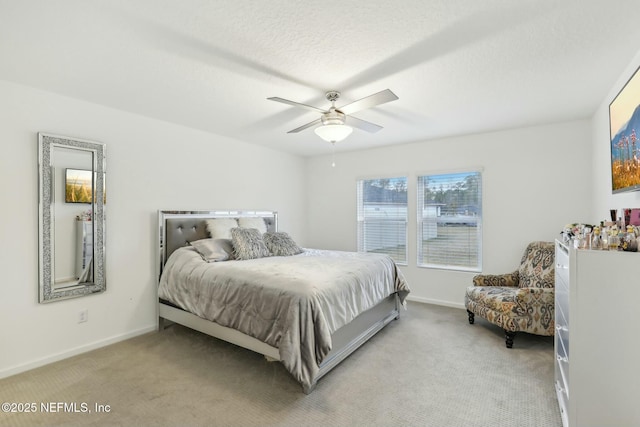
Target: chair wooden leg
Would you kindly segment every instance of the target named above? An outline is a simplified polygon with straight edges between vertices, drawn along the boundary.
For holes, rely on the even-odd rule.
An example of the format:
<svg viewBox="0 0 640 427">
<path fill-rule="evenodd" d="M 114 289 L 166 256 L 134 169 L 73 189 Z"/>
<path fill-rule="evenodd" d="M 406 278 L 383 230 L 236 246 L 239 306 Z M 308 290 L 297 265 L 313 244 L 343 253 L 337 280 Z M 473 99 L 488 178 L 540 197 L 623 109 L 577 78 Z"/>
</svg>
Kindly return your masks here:
<svg viewBox="0 0 640 427">
<path fill-rule="evenodd" d="M 474 324 L 474 313 L 468 310 L 467 309 L 468 316 L 468 320 L 470 324 Z"/>
<path fill-rule="evenodd" d="M 513 341 L 516 334 L 516 332 L 510 331 L 505 330 L 506 347 L 508 348 L 512 348 L 513 346 Z"/>
</svg>

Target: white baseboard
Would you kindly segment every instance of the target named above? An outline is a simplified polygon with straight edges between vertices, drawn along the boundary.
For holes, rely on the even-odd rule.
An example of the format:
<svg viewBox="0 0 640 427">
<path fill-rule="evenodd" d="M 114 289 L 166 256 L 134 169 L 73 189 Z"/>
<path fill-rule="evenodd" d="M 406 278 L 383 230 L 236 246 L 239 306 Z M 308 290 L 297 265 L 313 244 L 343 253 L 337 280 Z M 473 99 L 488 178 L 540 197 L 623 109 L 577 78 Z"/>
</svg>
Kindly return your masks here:
<svg viewBox="0 0 640 427">
<path fill-rule="evenodd" d="M 455 308 L 461 309 L 465 309 L 464 303 L 454 303 L 449 301 L 439 300 L 427 298 L 412 296 L 410 295 L 406 297 L 408 301 L 413 301 L 421 303 L 431 304 L 450 307 Z"/>
<path fill-rule="evenodd" d="M 157 323 L 150 326 L 95 342 L 58 353 L 30 362 L 5 369 L 0 370 L 0 379 L 5 378 L 24 372 L 46 365 L 80 354 L 122 341 L 147 333 L 157 330 Z"/>
</svg>

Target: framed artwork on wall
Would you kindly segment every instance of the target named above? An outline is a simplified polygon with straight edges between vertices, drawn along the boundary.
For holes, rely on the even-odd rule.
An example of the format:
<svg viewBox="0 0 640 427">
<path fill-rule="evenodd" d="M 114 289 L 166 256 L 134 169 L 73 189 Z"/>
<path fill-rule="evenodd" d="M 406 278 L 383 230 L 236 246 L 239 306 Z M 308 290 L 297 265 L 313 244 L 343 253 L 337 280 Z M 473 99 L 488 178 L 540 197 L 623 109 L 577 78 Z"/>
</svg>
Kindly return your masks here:
<svg viewBox="0 0 640 427">
<path fill-rule="evenodd" d="M 611 163 L 612 193 L 640 190 L 640 142 L 638 138 L 640 134 L 640 77 L 639 68 L 612 101 L 609 108 L 610 141 Z"/>
</svg>

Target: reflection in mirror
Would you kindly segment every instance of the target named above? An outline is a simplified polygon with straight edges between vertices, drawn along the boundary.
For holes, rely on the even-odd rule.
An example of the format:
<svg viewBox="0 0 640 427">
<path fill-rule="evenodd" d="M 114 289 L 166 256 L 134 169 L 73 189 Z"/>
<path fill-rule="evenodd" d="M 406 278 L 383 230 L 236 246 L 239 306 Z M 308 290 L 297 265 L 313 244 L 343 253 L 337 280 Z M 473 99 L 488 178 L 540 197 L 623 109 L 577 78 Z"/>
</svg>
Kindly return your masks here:
<svg viewBox="0 0 640 427">
<path fill-rule="evenodd" d="M 93 275 L 87 267 L 92 255 L 93 240 L 91 215 L 92 205 L 91 195 L 93 184 L 92 174 L 93 152 L 63 147 L 54 147 L 51 161 L 54 187 L 53 196 L 54 201 L 53 212 L 54 245 L 53 252 L 54 264 L 53 287 L 54 291 L 59 289 L 93 281 Z"/>
<path fill-rule="evenodd" d="M 105 144 L 40 133 L 39 138 L 39 188 L 40 202 L 39 206 L 40 248 L 40 302 L 47 302 L 105 291 L 106 286 L 104 267 L 104 213 L 105 191 Z"/>
</svg>

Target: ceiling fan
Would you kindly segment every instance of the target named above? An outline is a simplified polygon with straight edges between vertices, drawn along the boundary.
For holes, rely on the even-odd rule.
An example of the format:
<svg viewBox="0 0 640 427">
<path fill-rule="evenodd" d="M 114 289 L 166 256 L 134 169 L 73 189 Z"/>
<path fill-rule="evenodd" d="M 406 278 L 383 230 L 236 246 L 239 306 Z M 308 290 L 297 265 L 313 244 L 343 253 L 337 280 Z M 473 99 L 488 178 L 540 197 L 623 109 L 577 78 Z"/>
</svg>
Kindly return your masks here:
<svg viewBox="0 0 640 427">
<path fill-rule="evenodd" d="M 354 117 L 353 113 L 398 99 L 398 98 L 391 90 L 387 89 L 382 91 L 368 96 L 338 108 L 336 108 L 335 103 L 340 98 L 340 93 L 336 91 L 330 91 L 326 93 L 326 99 L 331 102 L 331 107 L 327 110 L 285 99 L 278 97 L 271 97 L 266 99 L 321 113 L 321 115 L 318 119 L 289 131 L 288 133 L 296 133 L 306 129 L 318 125 L 322 125 L 315 129 L 315 133 L 326 141 L 334 143 L 342 140 L 348 136 L 352 131 L 352 126 L 370 133 L 378 132 L 383 127 L 376 124 Z"/>
</svg>

